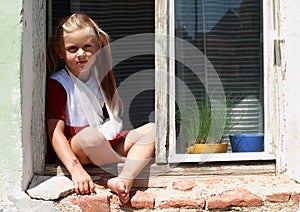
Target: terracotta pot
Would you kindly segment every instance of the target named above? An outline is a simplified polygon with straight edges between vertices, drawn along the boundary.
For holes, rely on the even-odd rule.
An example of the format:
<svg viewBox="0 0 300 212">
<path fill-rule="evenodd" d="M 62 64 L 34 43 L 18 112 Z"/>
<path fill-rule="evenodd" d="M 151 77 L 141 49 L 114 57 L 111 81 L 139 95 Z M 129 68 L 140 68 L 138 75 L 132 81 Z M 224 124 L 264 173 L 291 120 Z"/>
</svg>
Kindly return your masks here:
<svg viewBox="0 0 300 212">
<path fill-rule="evenodd" d="M 196 154 L 213 153 L 226 153 L 227 151 L 228 143 L 219 143 L 217 144 L 194 144 L 194 145 L 187 148 L 187 153 L 192 154 Z"/>
</svg>

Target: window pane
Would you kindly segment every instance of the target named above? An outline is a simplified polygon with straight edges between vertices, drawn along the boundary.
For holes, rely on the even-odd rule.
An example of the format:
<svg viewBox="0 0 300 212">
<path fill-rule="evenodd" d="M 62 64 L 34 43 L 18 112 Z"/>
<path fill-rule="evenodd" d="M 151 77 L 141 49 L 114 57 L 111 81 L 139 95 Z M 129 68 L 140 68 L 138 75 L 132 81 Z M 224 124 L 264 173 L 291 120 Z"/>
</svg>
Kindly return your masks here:
<svg viewBox="0 0 300 212">
<path fill-rule="evenodd" d="M 232 128 L 224 132 L 224 139 L 228 139 L 228 133 L 263 133 L 263 80 L 262 57 L 262 23 L 261 4 L 260 0 L 175 0 L 175 32 L 176 36 L 187 41 L 198 48 L 208 58 L 200 60 L 186 53 L 182 56 L 185 60 L 189 59 L 198 67 L 200 71 L 197 76 L 194 71 L 185 66 L 184 62 L 176 62 L 176 76 L 179 78 L 176 83 L 176 102 L 184 105 L 186 102 L 190 101 L 187 94 L 189 89 L 197 101 L 205 101 L 209 102 L 205 88 L 213 91 L 215 82 L 207 67 L 210 63 L 221 80 L 227 100 L 231 101 L 233 99 L 235 105 L 229 115 L 230 119 L 235 120 Z M 186 146 L 186 138 L 177 139 L 177 149 L 178 153 L 184 153 Z M 182 47 L 176 46 L 176 53 L 179 54 L 186 51 L 177 51 Z M 177 126 L 178 132 L 181 126 L 178 121 Z M 183 86 L 179 81 L 183 82 L 187 87 Z"/>
</svg>

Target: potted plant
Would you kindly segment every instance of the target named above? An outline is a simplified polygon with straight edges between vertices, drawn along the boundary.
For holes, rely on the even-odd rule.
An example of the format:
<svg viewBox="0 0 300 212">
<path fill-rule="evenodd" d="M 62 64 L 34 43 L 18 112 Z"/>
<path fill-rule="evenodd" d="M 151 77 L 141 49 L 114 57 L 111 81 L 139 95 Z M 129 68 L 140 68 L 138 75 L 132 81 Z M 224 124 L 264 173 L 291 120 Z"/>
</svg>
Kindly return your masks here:
<svg viewBox="0 0 300 212">
<path fill-rule="evenodd" d="M 260 133 L 242 133 L 238 134 L 231 134 L 229 135 L 231 147 L 232 147 L 232 152 L 263 152 L 264 150 L 264 134 Z"/>
<path fill-rule="evenodd" d="M 180 125 L 182 136 L 187 143 L 186 151 L 191 154 L 212 153 L 223 153 L 227 152 L 228 142 L 224 142 L 223 138 L 226 133 L 227 135 L 229 131 L 237 121 L 229 115 L 237 102 L 238 102 L 238 98 L 227 96 L 226 99 L 226 107 L 218 110 L 213 110 L 211 104 L 207 101 L 198 101 L 196 106 L 188 107 L 183 107 L 178 110 L 176 119 Z"/>
</svg>

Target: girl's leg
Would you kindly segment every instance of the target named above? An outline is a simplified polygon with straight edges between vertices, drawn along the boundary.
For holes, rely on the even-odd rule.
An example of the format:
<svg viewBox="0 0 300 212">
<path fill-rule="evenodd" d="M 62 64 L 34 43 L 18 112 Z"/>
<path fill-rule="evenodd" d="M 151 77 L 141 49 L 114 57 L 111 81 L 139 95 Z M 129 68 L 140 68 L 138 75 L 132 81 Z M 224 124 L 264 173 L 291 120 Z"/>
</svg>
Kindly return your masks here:
<svg viewBox="0 0 300 212">
<path fill-rule="evenodd" d="M 124 162 L 125 158 L 116 153 L 113 149 L 110 144 L 96 128 L 88 127 L 79 132 L 71 141 L 71 147 L 73 151 L 78 158 L 81 163 L 85 164 L 92 163 L 98 166 L 115 163 Z"/>
<path fill-rule="evenodd" d="M 131 131 L 127 136 L 124 143 L 116 146 L 115 150 L 123 155 L 127 156 L 125 161 L 124 166 L 119 176 L 108 181 L 108 186 L 113 192 L 117 193 L 121 202 L 124 203 L 128 202 L 129 198 L 129 192 L 132 186 L 133 182 L 135 178 L 149 162 L 153 158 L 155 149 L 155 124 L 150 123 Z"/>
</svg>

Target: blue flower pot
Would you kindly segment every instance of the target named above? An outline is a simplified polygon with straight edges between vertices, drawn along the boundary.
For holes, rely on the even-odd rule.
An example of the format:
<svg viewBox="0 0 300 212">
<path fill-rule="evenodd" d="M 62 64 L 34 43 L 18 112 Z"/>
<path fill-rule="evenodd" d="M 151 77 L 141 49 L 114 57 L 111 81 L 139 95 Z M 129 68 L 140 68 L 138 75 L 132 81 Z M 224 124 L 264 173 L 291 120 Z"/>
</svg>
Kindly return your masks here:
<svg viewBox="0 0 300 212">
<path fill-rule="evenodd" d="M 260 152 L 264 151 L 264 135 L 262 134 L 233 134 L 229 135 L 232 151 L 233 152 Z"/>
</svg>

